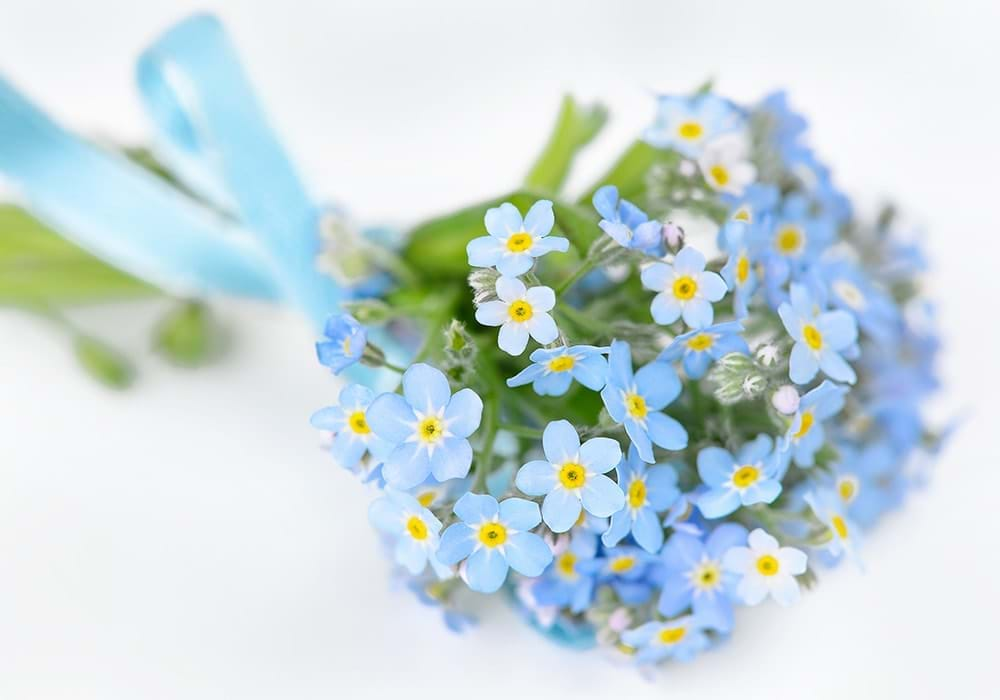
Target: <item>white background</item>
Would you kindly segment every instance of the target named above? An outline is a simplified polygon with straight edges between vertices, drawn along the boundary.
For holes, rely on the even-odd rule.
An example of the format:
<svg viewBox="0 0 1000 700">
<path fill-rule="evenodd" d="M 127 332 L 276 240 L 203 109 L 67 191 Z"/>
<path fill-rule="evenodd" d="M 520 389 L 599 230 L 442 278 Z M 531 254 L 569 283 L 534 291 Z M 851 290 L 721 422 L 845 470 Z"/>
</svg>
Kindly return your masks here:
<svg viewBox="0 0 1000 700">
<path fill-rule="evenodd" d="M 1000 615 L 997 507 L 1000 490 L 997 438 L 998 246 L 1000 7 L 996 2 L 644 2 L 588 3 L 358 2 L 272 3 L 231 1 L 211 4 L 225 19 L 279 131 L 317 193 L 347 203 L 364 220 L 410 221 L 514 186 L 544 139 L 563 90 L 608 101 L 615 121 L 581 164 L 580 187 L 652 116 L 649 89 L 688 90 L 711 74 L 725 94 L 747 101 L 783 85 L 813 122 L 813 140 L 848 190 L 872 198 L 892 194 L 926 230 L 947 347 L 942 369 L 949 390 L 934 413 L 967 417 L 927 489 L 866 542 L 867 574 L 840 569 L 792 610 L 767 605 L 741 613 L 732 642 L 650 685 L 631 670 L 561 650 L 522 626 L 502 605 L 490 604 L 480 627 L 461 638 L 444 631 L 436 613 L 386 585 L 386 566 L 365 521 L 366 493 L 319 450 L 307 415 L 334 399 L 338 383 L 313 362 L 310 331 L 291 314 L 235 302 L 218 305 L 237 342 L 226 363 L 195 373 L 167 368 L 147 352 L 149 306 L 91 310 L 81 316 L 141 359 L 141 380 L 129 393 L 109 393 L 82 376 L 55 330 L 9 312 L 0 314 L 0 698 L 68 698 L 667 697 L 727 698 L 994 697 Z M 148 133 L 132 83 L 133 61 L 144 44 L 197 6 L 188 2 L 8 2 L 0 20 L 0 69 L 65 122 L 81 130 L 140 140 Z"/>
</svg>

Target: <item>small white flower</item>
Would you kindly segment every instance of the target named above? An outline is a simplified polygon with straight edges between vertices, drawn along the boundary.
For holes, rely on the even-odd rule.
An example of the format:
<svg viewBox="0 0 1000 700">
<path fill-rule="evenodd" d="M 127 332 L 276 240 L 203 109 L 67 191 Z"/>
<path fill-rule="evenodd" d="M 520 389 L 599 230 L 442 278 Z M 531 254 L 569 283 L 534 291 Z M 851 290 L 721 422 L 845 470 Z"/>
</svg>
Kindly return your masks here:
<svg viewBox="0 0 1000 700">
<path fill-rule="evenodd" d="M 557 326 L 549 313 L 555 306 L 555 294 L 551 288 L 544 286 L 526 287 L 522 281 L 516 278 L 501 276 L 496 283 L 497 301 L 489 301 L 479 306 L 476 312 L 476 321 L 487 326 L 500 326 L 498 344 L 501 349 L 514 356 L 519 355 L 525 350 L 529 335 L 542 345 L 555 341 L 559 334 Z"/>
<path fill-rule="evenodd" d="M 742 194 L 746 187 L 756 180 L 757 172 L 755 167 L 749 160 L 749 145 L 745 136 L 739 133 L 729 133 L 720 136 L 707 144 L 698 160 L 699 166 L 708 185 L 714 190 L 738 196 Z"/>
<path fill-rule="evenodd" d="M 751 532 L 748 539 L 749 547 L 734 547 L 728 550 L 723 557 L 723 568 L 741 576 L 736 592 L 746 605 L 756 605 L 770 596 L 783 607 L 793 604 L 800 598 L 800 589 L 795 577 L 805 572 L 807 567 L 807 555 L 798 549 L 780 546 L 778 540 L 759 528 Z"/>
</svg>

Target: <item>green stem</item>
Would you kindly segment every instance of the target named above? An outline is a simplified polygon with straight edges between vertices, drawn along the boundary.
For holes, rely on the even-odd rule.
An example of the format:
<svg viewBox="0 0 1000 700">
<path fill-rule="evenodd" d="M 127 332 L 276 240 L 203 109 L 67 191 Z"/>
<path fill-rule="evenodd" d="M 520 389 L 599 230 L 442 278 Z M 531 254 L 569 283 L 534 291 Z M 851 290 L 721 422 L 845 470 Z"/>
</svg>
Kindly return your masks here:
<svg viewBox="0 0 1000 700">
<path fill-rule="evenodd" d="M 383 360 L 382 367 L 396 372 L 400 374 L 405 373 L 406 369 L 387 360 Z"/>
<path fill-rule="evenodd" d="M 533 439 L 541 439 L 543 432 L 537 429 L 519 425 L 500 423 L 497 429 L 511 433 L 518 436 Z"/>
<path fill-rule="evenodd" d="M 588 256 L 576 270 L 567 278 L 557 286 L 554 291 L 558 297 L 563 294 L 577 282 L 596 267 L 599 261 L 596 256 Z"/>
<path fill-rule="evenodd" d="M 496 435 L 498 430 L 499 396 L 493 392 L 489 397 L 484 407 L 484 422 L 486 429 L 483 446 L 475 465 L 474 482 L 471 491 L 475 493 L 484 493 L 486 489 L 486 482 L 490 472 Z"/>
</svg>

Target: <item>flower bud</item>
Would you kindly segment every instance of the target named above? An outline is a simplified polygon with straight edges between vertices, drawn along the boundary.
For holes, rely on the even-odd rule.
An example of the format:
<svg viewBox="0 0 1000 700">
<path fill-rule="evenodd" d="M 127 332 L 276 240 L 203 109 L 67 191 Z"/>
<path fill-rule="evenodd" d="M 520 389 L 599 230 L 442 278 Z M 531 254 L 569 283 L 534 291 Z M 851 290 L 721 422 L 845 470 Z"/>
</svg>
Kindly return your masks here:
<svg viewBox="0 0 1000 700">
<path fill-rule="evenodd" d="M 683 228 L 671 222 L 666 222 L 662 228 L 662 237 L 668 248 L 675 251 L 683 247 L 685 236 Z"/>
<path fill-rule="evenodd" d="M 771 402 L 774 408 L 781 413 L 787 415 L 793 415 L 798 409 L 800 398 L 798 392 L 794 386 L 790 384 L 786 384 L 775 391 L 771 398 Z"/>
<path fill-rule="evenodd" d="M 776 344 L 768 343 L 758 348 L 755 354 L 757 362 L 762 366 L 768 368 L 773 367 L 778 364 L 780 357 L 780 351 Z"/>
</svg>

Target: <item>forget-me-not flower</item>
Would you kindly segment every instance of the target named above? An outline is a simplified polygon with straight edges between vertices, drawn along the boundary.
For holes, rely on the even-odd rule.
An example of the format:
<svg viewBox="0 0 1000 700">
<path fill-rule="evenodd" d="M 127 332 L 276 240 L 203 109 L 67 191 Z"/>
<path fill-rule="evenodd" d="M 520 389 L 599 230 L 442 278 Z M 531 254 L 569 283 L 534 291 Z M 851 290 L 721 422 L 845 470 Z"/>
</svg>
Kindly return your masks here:
<svg viewBox="0 0 1000 700">
<path fill-rule="evenodd" d="M 330 451 L 335 460 L 344 468 L 351 469 L 357 466 L 368 450 L 377 458 L 381 459 L 388 455 L 392 445 L 377 437 L 368 423 L 366 412 L 374 397 L 374 393 L 366 387 L 356 384 L 350 384 L 342 389 L 339 395 L 339 405 L 323 408 L 313 414 L 310 419 L 311 424 L 318 429 L 331 431 L 334 435 Z"/>
<path fill-rule="evenodd" d="M 793 605 L 800 597 L 800 589 L 795 576 L 805 573 L 807 566 L 807 555 L 798 549 L 780 546 L 778 540 L 758 527 L 748 535 L 748 546 L 731 547 L 723 556 L 723 568 L 740 576 L 735 592 L 746 605 L 757 605 L 770 595 L 781 606 Z"/>
<path fill-rule="evenodd" d="M 668 658 L 673 658 L 679 661 L 690 661 L 700 652 L 709 647 L 709 640 L 704 630 L 705 624 L 695 616 L 688 615 L 664 622 L 654 621 L 645 623 L 634 629 L 625 631 L 621 637 L 623 643 L 638 650 L 635 659 L 638 664 L 656 663 Z"/>
<path fill-rule="evenodd" d="M 627 605 L 642 605 L 651 598 L 654 588 L 654 584 L 649 575 L 657 563 L 658 558 L 637 547 L 620 545 L 613 548 L 605 550 L 601 556 L 581 563 L 581 568 L 597 575 L 599 584 L 603 583 L 611 586 L 622 602 Z"/>
<path fill-rule="evenodd" d="M 529 496 L 545 496 L 542 506 L 542 518 L 552 531 L 559 533 L 567 531 L 577 522 L 582 509 L 598 517 L 608 517 L 620 509 L 626 501 L 621 488 L 605 474 L 618 464 L 623 453 L 618 442 L 610 438 L 596 437 L 581 443 L 575 428 L 566 420 L 549 422 L 544 431 L 542 439 L 545 460 L 534 460 L 523 465 L 515 478 L 516 486 Z"/>
<path fill-rule="evenodd" d="M 597 536 L 588 532 L 577 532 L 570 536 L 565 536 L 558 539 L 553 548 L 554 561 L 532 588 L 533 597 L 539 604 L 567 607 L 574 613 L 583 612 L 591 603 L 594 590 L 594 576 L 592 572 L 584 571 L 581 564 L 594 558 L 597 551 Z"/>
<path fill-rule="evenodd" d="M 686 430 L 678 421 L 661 411 L 681 393 L 681 383 L 675 371 L 668 363 L 656 361 L 646 365 L 633 374 L 630 345 L 625 341 L 614 340 L 610 350 L 608 383 L 601 392 L 604 404 L 613 420 L 623 425 L 643 461 L 654 463 L 652 444 L 668 450 L 681 450 L 687 446 L 688 436 Z"/>
<path fill-rule="evenodd" d="M 730 254 L 720 273 L 733 297 L 733 309 L 737 319 L 747 316 L 749 302 L 758 286 L 758 276 L 753 253 L 750 247 L 753 229 L 757 224 L 732 219 L 721 229 L 722 248 Z"/>
<path fill-rule="evenodd" d="M 742 446 L 736 457 L 723 448 L 711 446 L 702 449 L 697 456 L 698 472 L 703 482 L 710 488 L 697 499 L 698 508 L 706 518 L 720 518 L 733 512 L 741 506 L 773 502 L 781 492 L 781 483 L 778 478 L 780 457 L 774 452 L 772 437 L 762 433 L 754 440 Z"/>
<path fill-rule="evenodd" d="M 825 548 L 835 559 L 845 555 L 853 560 L 857 565 L 862 566 L 858 550 L 860 543 L 859 538 L 860 528 L 850 520 L 836 495 L 828 491 L 813 491 L 805 494 L 804 499 L 817 518 L 829 530 L 830 540 L 825 544 Z"/>
<path fill-rule="evenodd" d="M 609 184 L 597 190 L 592 199 L 594 207 L 602 217 L 599 226 L 603 231 L 621 246 L 646 252 L 658 251 L 662 242 L 662 226 L 657 220 L 650 220 L 646 213 L 627 200 L 620 199 L 617 187 Z"/>
<path fill-rule="evenodd" d="M 466 388 L 452 395 L 448 380 L 441 371 L 420 362 L 407 369 L 402 378 L 403 395 L 384 393 L 374 399 L 367 411 L 368 422 L 377 436 L 395 446 L 385 459 L 381 474 L 392 487 L 407 489 L 422 483 L 431 473 L 438 482 L 467 476 L 471 464 L 472 450 L 468 438 L 480 425 L 483 406 L 482 400 L 473 390 Z"/>
<path fill-rule="evenodd" d="M 724 570 L 722 564 L 723 556 L 732 547 L 743 545 L 747 540 L 747 530 L 739 524 L 726 522 L 714 529 L 705 541 L 691 534 L 679 532 L 672 535 L 662 552 L 663 582 L 657 610 L 664 616 L 673 617 L 690 607 L 694 615 L 707 625 L 723 632 L 729 631 L 733 625 L 733 607 L 731 599 L 737 576 Z"/>
<path fill-rule="evenodd" d="M 586 345 L 577 345 L 550 349 L 538 348 L 531 353 L 530 358 L 532 364 L 513 377 L 506 380 L 508 387 L 516 387 L 531 383 L 536 394 L 544 396 L 560 396 L 566 393 L 574 379 L 585 387 L 598 392 L 606 384 L 608 364 L 604 356 L 608 349 Z"/>
<path fill-rule="evenodd" d="M 698 159 L 698 165 L 707 184 L 714 190 L 736 196 L 741 195 L 749 185 L 756 181 L 757 169 L 750 160 L 750 145 L 745 134 L 735 132 L 722 135 L 706 143 Z"/>
<path fill-rule="evenodd" d="M 848 312 L 842 310 L 824 311 L 820 308 L 805 286 L 792 283 L 790 291 L 790 302 L 781 303 L 778 312 L 784 326 L 795 342 L 789 360 L 789 375 L 792 381 L 798 384 L 805 384 L 811 381 L 820 369 L 832 379 L 853 384 L 857 378 L 856 373 L 841 354 L 850 349 L 857 342 L 857 326 L 854 317 Z"/>
<path fill-rule="evenodd" d="M 344 369 L 358 362 L 364 353 L 367 341 L 367 331 L 355 318 L 348 314 L 338 314 L 330 317 L 326 322 L 324 332 L 327 339 L 316 343 L 316 352 L 320 363 L 331 368 L 334 374 L 338 374 Z"/>
<path fill-rule="evenodd" d="M 750 355 L 749 347 L 740 334 L 743 326 L 737 320 L 695 329 L 676 337 L 659 355 L 658 360 L 670 362 L 681 359 L 685 372 L 690 379 L 698 379 L 703 377 L 712 361 L 717 360 L 727 354 L 735 352 Z"/>
<path fill-rule="evenodd" d="M 791 422 L 778 450 L 789 453 L 788 456 L 800 467 L 813 467 L 815 454 L 826 440 L 822 422 L 836 414 L 843 408 L 847 389 L 825 380 L 821 385 L 808 392 L 800 399 L 798 409 Z"/>
<path fill-rule="evenodd" d="M 492 496 L 469 493 L 461 497 L 452 509 L 461 521 L 449 526 L 442 535 L 437 557 L 443 563 L 451 565 L 467 559 L 464 574 L 471 590 L 488 593 L 498 590 L 506 578 L 509 567 L 528 577 L 539 576 L 554 559 L 551 550 L 542 538 L 529 531 L 542 521 L 537 503 L 519 498 L 509 498 L 500 503 Z"/>
<path fill-rule="evenodd" d="M 520 355 L 527 346 L 529 335 L 542 345 L 555 341 L 559 334 L 557 326 L 549 313 L 555 306 L 555 295 L 552 289 L 546 286 L 536 286 L 529 288 L 518 278 L 501 276 L 497 280 L 495 289 L 499 300 L 487 301 L 479 306 L 475 315 L 477 322 L 487 326 L 500 326 L 498 346 L 510 355 Z"/>
<path fill-rule="evenodd" d="M 668 509 L 681 494 L 677 486 L 677 474 L 672 465 L 665 464 L 648 467 L 640 458 L 636 447 L 631 445 L 627 457 L 617 466 L 617 482 L 626 495 L 624 507 L 612 515 L 610 527 L 601 538 L 605 546 L 612 547 L 616 545 L 630 533 L 637 544 L 650 553 L 657 553 L 661 548 L 664 538 L 663 527 L 658 514 Z"/>
<path fill-rule="evenodd" d="M 739 129 L 744 121 L 736 107 L 729 101 L 710 93 L 691 96 L 675 96 L 665 95 L 657 97 L 657 113 L 653 124 L 643 132 L 643 139 L 649 144 L 659 148 L 672 148 L 690 157 L 697 157 L 704 144 L 719 135 Z"/>
<path fill-rule="evenodd" d="M 383 496 L 372 502 L 369 508 L 369 519 L 374 527 L 396 539 L 395 556 L 396 561 L 414 575 L 421 574 L 429 562 L 439 578 L 447 578 L 452 574 L 451 570 L 439 562 L 435 555 L 439 542 L 439 533 L 443 525 L 430 511 L 419 503 L 412 495 L 386 488 Z"/>
<path fill-rule="evenodd" d="M 467 246 L 469 265 L 477 267 L 495 267 L 502 275 L 514 277 L 525 273 L 532 267 L 534 259 L 553 251 L 566 252 L 570 244 L 566 238 L 549 235 L 554 224 L 554 217 L 551 200 L 540 200 L 533 205 L 523 219 L 517 208 L 509 202 L 488 210 L 485 216 L 485 225 L 489 235 L 473 239 Z"/>
<path fill-rule="evenodd" d="M 717 273 L 705 270 L 706 261 L 704 255 L 688 245 L 676 254 L 673 264 L 659 261 L 647 266 L 641 272 L 642 285 L 647 289 L 658 292 L 651 303 L 651 312 L 654 320 L 660 324 L 670 324 L 682 317 L 687 326 L 695 328 L 711 325 L 714 317 L 712 303 L 721 300 L 727 291 L 726 283 Z"/>
</svg>

